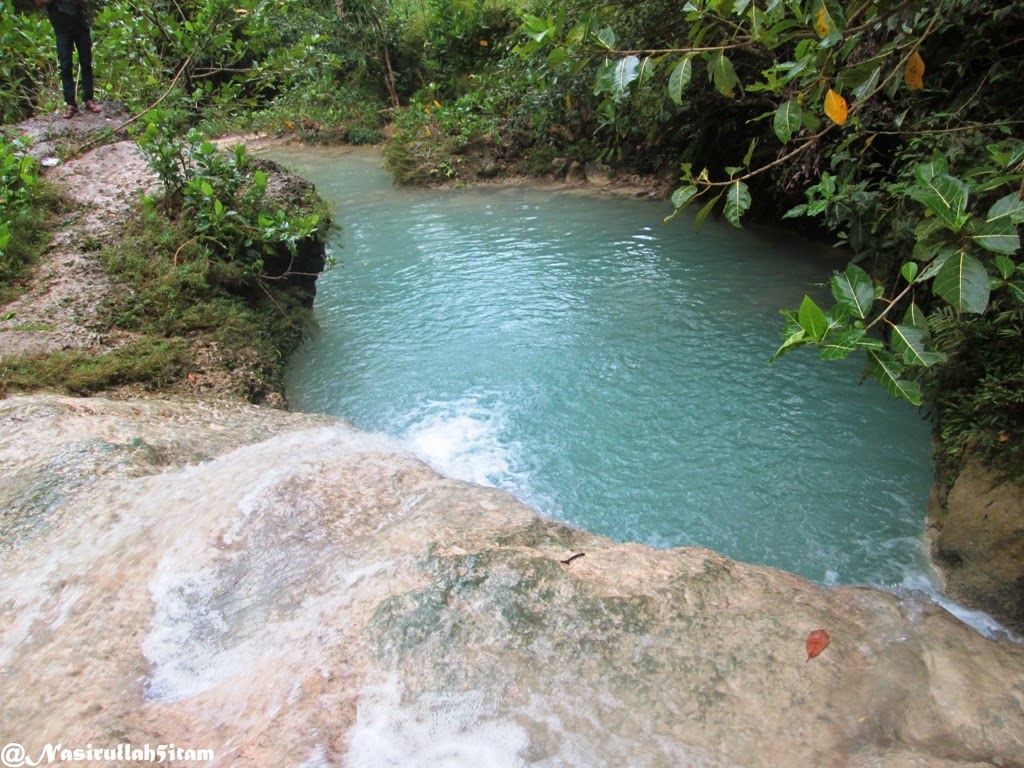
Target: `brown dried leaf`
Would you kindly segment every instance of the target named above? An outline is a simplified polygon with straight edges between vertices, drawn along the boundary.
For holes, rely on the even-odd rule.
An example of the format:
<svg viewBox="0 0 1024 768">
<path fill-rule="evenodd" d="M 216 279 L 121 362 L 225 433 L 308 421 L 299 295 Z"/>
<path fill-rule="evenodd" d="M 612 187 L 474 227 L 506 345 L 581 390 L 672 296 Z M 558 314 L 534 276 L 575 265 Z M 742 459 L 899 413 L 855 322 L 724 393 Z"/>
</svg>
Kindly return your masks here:
<svg viewBox="0 0 1024 768">
<path fill-rule="evenodd" d="M 919 52 L 915 51 L 910 57 L 907 63 L 904 74 L 904 79 L 907 85 L 910 90 L 917 90 L 923 88 L 923 77 L 925 70 L 925 64 Z"/>
<path fill-rule="evenodd" d="M 827 631 L 823 629 L 818 629 L 809 633 L 806 641 L 807 661 L 817 656 L 830 644 L 830 637 Z"/>
</svg>

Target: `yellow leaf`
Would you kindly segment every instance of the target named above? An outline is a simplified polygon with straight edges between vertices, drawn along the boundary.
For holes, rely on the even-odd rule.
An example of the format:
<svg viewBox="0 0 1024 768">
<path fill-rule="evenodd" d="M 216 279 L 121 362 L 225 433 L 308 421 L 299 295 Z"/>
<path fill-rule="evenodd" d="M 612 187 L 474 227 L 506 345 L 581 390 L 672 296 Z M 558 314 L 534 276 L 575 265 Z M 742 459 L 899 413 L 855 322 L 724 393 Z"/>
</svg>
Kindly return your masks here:
<svg viewBox="0 0 1024 768">
<path fill-rule="evenodd" d="M 488 46 L 488 41 L 486 40 L 480 40 L 479 42 L 481 46 Z"/>
<path fill-rule="evenodd" d="M 427 128 L 425 125 L 425 131 L 427 136 L 428 136 L 432 135 L 430 130 L 428 126 Z"/>
<path fill-rule="evenodd" d="M 824 105 L 825 114 L 837 125 L 844 125 L 847 119 L 848 110 L 846 100 L 840 95 L 830 88 L 825 96 Z"/>
<path fill-rule="evenodd" d="M 433 100 L 433 104 L 437 107 L 440 108 L 441 106 L 440 102 L 436 100 Z"/>
<path fill-rule="evenodd" d="M 910 90 L 917 90 L 923 88 L 923 75 L 925 71 L 925 64 L 919 52 L 915 51 L 908 60 L 904 74 L 904 78 L 907 85 Z"/>
<path fill-rule="evenodd" d="M 821 37 L 825 37 L 832 31 L 827 12 L 823 5 L 819 10 L 815 22 L 815 27 Z"/>
<path fill-rule="evenodd" d="M 571 105 L 570 95 L 567 93 L 565 97 L 566 106 L 567 110 Z"/>
<path fill-rule="evenodd" d="M 424 107 L 424 110 L 425 114 L 429 115 L 431 114 L 429 106 L 428 107 Z"/>
</svg>

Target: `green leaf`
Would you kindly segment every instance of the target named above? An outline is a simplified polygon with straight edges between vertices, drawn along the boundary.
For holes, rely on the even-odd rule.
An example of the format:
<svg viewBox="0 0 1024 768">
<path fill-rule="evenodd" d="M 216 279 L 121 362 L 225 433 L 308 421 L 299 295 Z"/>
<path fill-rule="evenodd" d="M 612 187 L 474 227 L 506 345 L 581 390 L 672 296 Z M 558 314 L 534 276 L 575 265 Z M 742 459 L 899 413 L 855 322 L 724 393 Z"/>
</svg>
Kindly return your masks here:
<svg viewBox="0 0 1024 768">
<path fill-rule="evenodd" d="M 743 159 L 743 167 L 749 167 L 756 147 L 757 141 L 756 137 L 751 140 L 748 150 Z"/>
<path fill-rule="evenodd" d="M 886 349 L 885 344 L 880 339 L 869 336 L 865 336 L 857 341 L 857 346 L 858 350 L 867 351 L 885 351 Z"/>
<path fill-rule="evenodd" d="M 857 349 L 858 342 L 865 336 L 865 331 L 860 329 L 851 329 L 828 336 L 819 347 L 819 355 L 822 360 L 832 360 L 845 358 Z"/>
<path fill-rule="evenodd" d="M 595 95 L 608 91 L 617 100 L 621 99 L 628 91 L 630 84 L 638 77 L 639 58 L 633 54 L 623 59 L 611 62 L 607 62 L 599 69 L 596 79 L 594 91 Z"/>
<path fill-rule="evenodd" d="M 921 396 L 919 388 L 916 383 L 902 379 L 903 364 L 896 361 L 891 354 L 883 351 L 870 351 L 869 356 L 871 374 L 896 398 L 907 400 L 915 405 L 921 405 Z"/>
<path fill-rule="evenodd" d="M 711 62 L 711 73 L 712 81 L 719 92 L 724 96 L 730 99 L 734 97 L 734 91 L 738 83 L 738 80 L 733 65 L 727 56 L 720 51 L 712 55 Z"/>
<path fill-rule="evenodd" d="M 669 78 L 668 85 L 669 96 L 676 105 L 681 105 L 682 99 L 682 91 L 690 81 L 692 74 L 692 56 L 687 56 L 680 60 L 672 72 Z"/>
<path fill-rule="evenodd" d="M 200 189 L 203 195 L 210 197 L 214 195 L 214 190 L 212 186 L 206 181 L 201 181 L 200 185 Z"/>
<path fill-rule="evenodd" d="M 949 259 L 956 255 L 960 251 L 955 246 L 948 244 L 943 244 L 936 248 L 933 245 L 931 253 L 919 255 L 916 245 L 914 254 L 915 258 L 922 258 L 926 265 L 924 270 L 917 278 L 918 283 L 924 282 L 935 277 Z"/>
<path fill-rule="evenodd" d="M 638 71 L 637 78 L 637 89 L 642 88 L 646 82 L 652 78 L 656 66 L 655 61 L 652 57 L 648 56 L 641 61 Z"/>
<path fill-rule="evenodd" d="M 1016 268 L 1016 264 L 1005 255 L 997 255 L 994 259 L 997 269 L 998 269 L 1003 280 L 1008 280 L 1013 274 Z"/>
<path fill-rule="evenodd" d="M 780 141 L 784 144 L 790 141 L 793 135 L 799 131 L 802 126 L 802 110 L 799 104 L 794 98 L 783 103 L 774 111 L 773 128 Z"/>
<path fill-rule="evenodd" d="M 823 338 L 828 329 L 828 324 L 824 311 L 806 294 L 799 309 L 798 317 L 800 325 L 807 334 L 807 335 L 816 340 L 819 340 Z"/>
<path fill-rule="evenodd" d="M 850 315 L 850 309 L 848 305 L 839 303 L 840 304 L 833 304 L 826 313 L 826 318 L 829 325 L 830 329 L 839 326 L 845 326 L 849 323 Z"/>
<path fill-rule="evenodd" d="M 874 286 L 870 278 L 864 270 L 854 264 L 850 264 L 843 273 L 835 275 L 830 282 L 831 290 L 836 301 L 848 306 L 851 313 L 862 319 L 867 317 L 876 298 Z"/>
<path fill-rule="evenodd" d="M 616 36 L 614 32 L 611 28 L 604 28 L 597 33 L 597 39 L 604 47 L 610 50 L 614 49 L 616 40 Z"/>
<path fill-rule="evenodd" d="M 695 219 L 695 229 L 698 233 L 700 231 L 707 217 L 711 212 L 718 201 L 722 196 L 722 192 L 706 204 L 698 213 Z"/>
<path fill-rule="evenodd" d="M 869 76 L 858 85 L 852 89 L 851 94 L 852 98 L 856 100 L 862 99 L 868 94 L 875 89 L 878 83 L 881 70 L 880 66 L 874 69 Z"/>
<path fill-rule="evenodd" d="M 917 262 L 906 262 L 901 269 L 901 273 L 904 279 L 909 283 L 913 283 L 918 273 L 919 269 Z"/>
<path fill-rule="evenodd" d="M 1015 192 L 1005 196 L 992 205 L 986 217 L 986 221 L 995 221 L 1007 218 L 1014 224 L 1019 224 L 1024 223 L 1024 201 L 1018 198 Z"/>
<path fill-rule="evenodd" d="M 744 213 L 748 210 L 751 204 L 751 198 L 746 184 L 736 180 L 728 189 L 725 203 L 723 211 L 725 217 L 734 227 L 740 227 L 740 219 Z"/>
<path fill-rule="evenodd" d="M 917 241 L 924 242 L 929 240 L 941 233 L 942 226 L 939 222 L 932 218 L 921 218 L 915 228 L 915 237 Z"/>
<path fill-rule="evenodd" d="M 805 346 L 813 341 L 808 338 L 806 333 L 802 328 L 788 335 L 782 344 L 774 354 L 769 362 L 773 363 L 781 356 L 801 346 Z"/>
<path fill-rule="evenodd" d="M 934 291 L 959 311 L 979 314 L 985 311 L 989 301 L 990 285 L 987 271 L 980 261 L 964 250 L 960 250 L 946 260 L 934 278 Z"/>
<path fill-rule="evenodd" d="M 880 75 L 882 68 L 872 58 L 842 71 L 837 80 L 840 86 L 837 90 L 843 93 L 853 93 L 855 98 L 859 98 L 876 85 L 878 85 Z M 873 79 L 874 85 L 870 84 Z"/>
<path fill-rule="evenodd" d="M 681 208 L 689 203 L 698 192 L 697 188 L 694 186 L 689 186 L 687 187 L 679 187 L 673 194 L 671 200 L 673 204 L 676 208 Z"/>
<path fill-rule="evenodd" d="M 1020 304 L 1024 304 L 1024 282 L 1020 281 L 1016 281 L 1007 284 L 1007 288 L 1015 300 Z"/>
<path fill-rule="evenodd" d="M 795 206 L 786 212 L 782 217 L 783 219 L 794 218 L 804 215 L 807 211 L 808 207 L 806 204 L 800 204 Z"/>
<path fill-rule="evenodd" d="M 971 238 L 980 246 L 995 253 L 1007 255 L 1015 253 L 1020 247 L 1020 239 L 1016 231 L 1016 227 L 1008 217 L 1003 217 L 982 222 L 972 227 Z"/>
<path fill-rule="evenodd" d="M 570 53 L 564 48 L 560 47 L 552 50 L 549 54 L 546 61 L 547 66 L 551 69 L 556 69 L 571 58 Z"/>
<path fill-rule="evenodd" d="M 785 322 L 783 334 L 784 338 L 791 336 L 798 332 L 804 332 L 800 325 L 797 311 L 793 310 L 780 309 L 780 313 L 784 316 Z"/>
<path fill-rule="evenodd" d="M 922 164 L 915 165 L 914 172 L 915 176 L 922 185 L 927 184 L 930 180 L 936 176 L 948 175 L 948 163 L 944 156 L 939 152 L 935 152 L 930 162 Z"/>
<path fill-rule="evenodd" d="M 911 325 L 895 325 L 892 331 L 891 342 L 894 352 L 901 357 L 903 362 L 908 365 L 929 366 L 945 360 L 947 356 L 926 349 L 927 330 Z"/>
<path fill-rule="evenodd" d="M 1019 223 L 1024 222 L 1024 202 L 1017 198 L 1016 194 L 1009 194 L 997 201 L 989 210 L 983 223 L 974 227 L 972 238 L 981 246 L 992 252 L 1007 255 L 1014 253 L 1020 248 L 1020 240 L 1016 228 Z"/>
<path fill-rule="evenodd" d="M 921 329 L 927 331 L 928 327 L 927 320 L 924 314 L 913 301 L 905 313 L 902 324 L 908 326 Z"/>
<path fill-rule="evenodd" d="M 696 186 L 691 185 L 678 188 L 674 191 L 671 199 L 674 209 L 672 213 L 665 217 L 664 222 L 667 222 L 685 208 L 698 194 L 698 190 Z"/>
<path fill-rule="evenodd" d="M 963 182 L 949 175 L 935 175 L 922 181 L 920 186 L 911 187 L 909 191 L 911 196 L 931 211 L 942 224 L 954 232 L 960 232 L 968 218 L 966 211 L 968 196 L 968 188 Z"/>
</svg>

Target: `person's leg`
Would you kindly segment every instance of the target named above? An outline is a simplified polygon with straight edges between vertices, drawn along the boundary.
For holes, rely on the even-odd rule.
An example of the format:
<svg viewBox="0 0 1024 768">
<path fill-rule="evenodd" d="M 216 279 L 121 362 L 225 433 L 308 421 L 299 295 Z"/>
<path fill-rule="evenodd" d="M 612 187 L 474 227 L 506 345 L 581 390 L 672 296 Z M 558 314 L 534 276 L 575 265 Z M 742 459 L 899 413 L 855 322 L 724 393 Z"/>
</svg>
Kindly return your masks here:
<svg viewBox="0 0 1024 768">
<path fill-rule="evenodd" d="M 63 97 L 66 104 L 73 109 L 77 108 L 73 62 L 73 51 L 75 44 L 74 35 L 72 31 L 64 29 L 56 29 L 55 34 L 60 76 L 62 85 Z"/>
<path fill-rule="evenodd" d="M 94 95 L 93 82 L 92 55 L 92 47 L 90 30 L 87 24 L 83 23 L 74 30 L 74 43 L 77 50 L 81 75 L 79 85 L 79 89 L 82 100 L 86 103 L 91 103 Z"/>
</svg>

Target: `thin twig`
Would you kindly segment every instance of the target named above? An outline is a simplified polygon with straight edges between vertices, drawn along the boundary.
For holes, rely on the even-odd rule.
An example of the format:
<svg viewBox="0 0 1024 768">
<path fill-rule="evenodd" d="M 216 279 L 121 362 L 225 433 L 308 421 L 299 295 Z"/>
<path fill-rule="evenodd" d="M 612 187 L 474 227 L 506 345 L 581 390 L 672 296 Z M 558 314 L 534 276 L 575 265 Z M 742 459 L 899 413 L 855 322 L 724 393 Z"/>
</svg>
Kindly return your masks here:
<svg viewBox="0 0 1024 768">
<path fill-rule="evenodd" d="M 143 110 L 122 123 L 111 130 L 112 133 L 117 133 L 129 125 L 137 120 L 160 104 L 171 92 L 196 53 L 198 49 L 194 49 L 188 56 L 175 75 L 168 87 L 160 97 L 152 104 Z M 97 136 L 84 144 L 77 148 L 76 154 L 83 152 L 101 139 Z"/>
<path fill-rule="evenodd" d="M 892 310 L 910 291 L 915 284 L 911 281 L 903 290 L 902 292 L 889 302 L 888 306 L 865 328 L 865 332 L 868 331 L 886 317 Z"/>
<path fill-rule="evenodd" d="M 189 239 L 182 243 L 176 250 L 173 257 L 173 264 L 176 268 L 177 264 L 178 256 L 181 250 L 191 243 L 199 240 L 203 235 L 197 235 Z"/>
<path fill-rule="evenodd" d="M 768 164 L 755 169 L 741 176 L 724 181 L 710 182 L 704 182 L 705 188 L 700 194 L 709 189 L 716 187 L 726 187 L 736 183 L 745 181 L 758 175 L 780 164 L 805 151 L 819 140 L 838 126 L 834 122 L 809 138 L 797 148 Z M 853 114 L 870 101 L 873 97 L 886 88 L 893 78 L 902 72 L 910 58 L 920 47 L 922 42 L 930 35 L 941 16 L 942 5 L 941 2 L 929 25 L 891 72 L 875 89 L 858 101 L 849 109 L 848 114 Z"/>
</svg>

